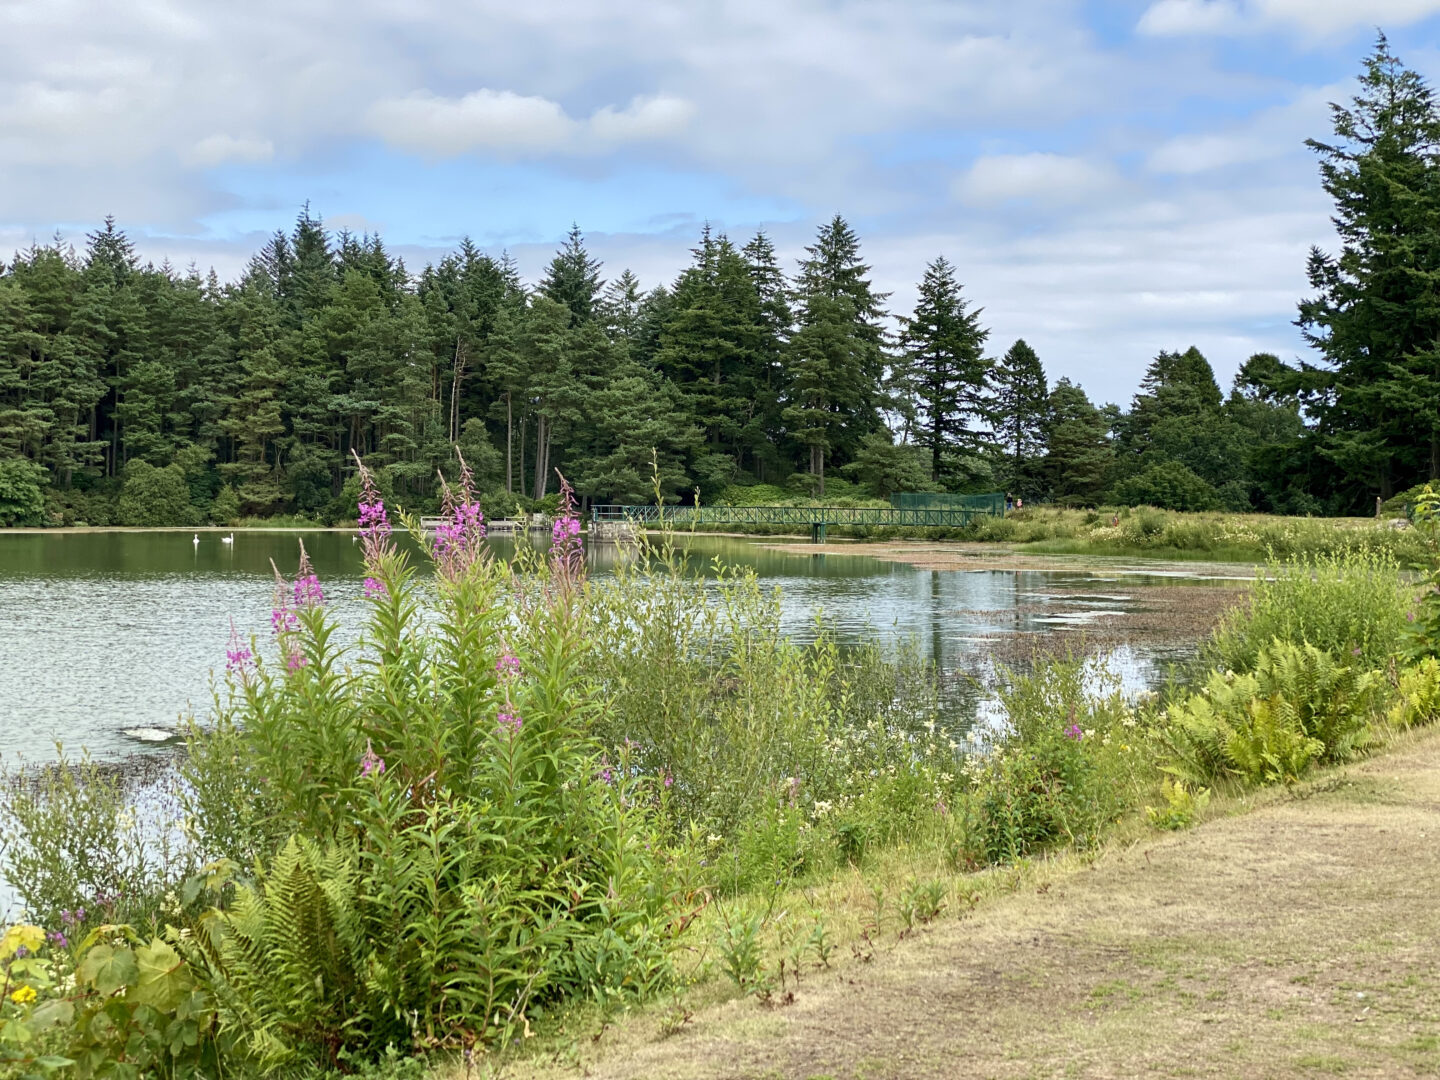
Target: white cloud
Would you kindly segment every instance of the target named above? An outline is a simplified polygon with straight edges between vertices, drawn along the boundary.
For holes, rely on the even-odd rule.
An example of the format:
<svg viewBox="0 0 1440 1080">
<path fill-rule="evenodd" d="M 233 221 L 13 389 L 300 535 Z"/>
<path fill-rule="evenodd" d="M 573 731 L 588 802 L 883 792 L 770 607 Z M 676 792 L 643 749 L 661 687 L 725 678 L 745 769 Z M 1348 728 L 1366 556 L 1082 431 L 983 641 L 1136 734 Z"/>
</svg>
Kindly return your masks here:
<svg viewBox="0 0 1440 1080">
<path fill-rule="evenodd" d="M 591 131 L 599 139 L 614 142 L 661 138 L 676 135 L 683 131 L 696 111 L 693 103 L 677 97 L 665 95 L 635 98 L 623 111 L 606 106 L 594 113 L 590 120 Z"/>
<path fill-rule="evenodd" d="M 1156 173 L 1191 175 L 1236 165 L 1264 162 L 1291 155 L 1305 155 L 1304 139 L 1329 132 L 1328 103 L 1344 99 L 1351 90 L 1347 86 L 1337 85 L 1303 89 L 1290 103 L 1261 111 L 1224 131 L 1187 134 L 1172 137 L 1153 149 L 1147 157 L 1147 168 Z"/>
<path fill-rule="evenodd" d="M 512 92 L 480 89 L 457 99 L 439 97 L 427 91 L 379 101 L 369 110 L 369 122 L 373 130 L 391 144 L 428 155 L 448 156 L 472 150 L 521 151 L 547 151 L 563 146 L 572 136 L 576 125 L 557 103 L 541 97 L 520 95 Z"/>
<path fill-rule="evenodd" d="M 1136 28 L 1142 34 L 1162 36 L 1225 32 L 1240 27 L 1240 12 L 1232 0 L 1158 0 L 1144 12 Z"/>
<path fill-rule="evenodd" d="M 983 156 L 954 185 L 954 194 L 963 201 L 980 205 L 995 204 L 1015 200 L 1025 200 L 1045 204 L 1069 204 L 1085 201 L 1118 183 L 1119 178 L 1113 167 L 1106 163 L 1049 153 L 1035 153 Z"/>
<path fill-rule="evenodd" d="M 1155 0 L 1142 15 L 1137 25 L 1139 33 L 1157 36 L 1178 36 L 1251 32 L 1279 27 L 1297 29 L 1309 34 L 1322 35 L 1375 25 L 1400 26 L 1440 13 L 1440 0 L 1271 0 Z"/>
<path fill-rule="evenodd" d="M 571 118 L 557 102 L 539 96 L 524 96 L 508 91 L 481 89 L 457 99 L 439 97 L 425 90 L 404 97 L 380 100 L 369 111 L 370 128 L 392 145 L 429 156 L 450 156 L 473 151 L 491 151 L 504 155 L 589 152 L 602 145 L 664 138 L 682 133 L 695 110 L 691 102 L 669 95 L 637 96 L 623 110 L 606 105 L 584 121 Z"/>
<path fill-rule="evenodd" d="M 202 167 L 211 167 L 230 161 L 254 163 L 270 160 L 275 152 L 271 140 L 249 137 L 238 137 L 225 134 L 213 134 L 205 137 L 194 144 L 183 158 L 189 163 Z"/>
</svg>

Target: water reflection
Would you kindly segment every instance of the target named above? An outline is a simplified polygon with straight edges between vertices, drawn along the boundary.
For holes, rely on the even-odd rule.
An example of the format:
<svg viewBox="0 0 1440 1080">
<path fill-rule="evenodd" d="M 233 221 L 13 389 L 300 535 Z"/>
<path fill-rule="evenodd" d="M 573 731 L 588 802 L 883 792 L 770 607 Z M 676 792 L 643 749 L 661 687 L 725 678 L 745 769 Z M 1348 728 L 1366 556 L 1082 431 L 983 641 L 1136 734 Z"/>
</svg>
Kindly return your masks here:
<svg viewBox="0 0 1440 1080">
<path fill-rule="evenodd" d="M 143 747 L 142 729 L 173 730 L 177 716 L 191 707 L 203 712 L 208 703 L 210 674 L 222 664 L 232 621 L 242 634 L 268 634 L 274 569 L 292 573 L 302 539 L 347 634 L 355 634 L 361 614 L 361 551 L 349 532 L 240 532 L 226 545 L 221 533 L 182 531 L 0 534 L 0 752 L 48 759 L 58 739 L 74 749 L 83 743 L 99 758 L 121 758 Z M 991 673 L 998 643 L 1019 635 L 1086 625 L 1130 608 L 1143 579 L 1029 571 L 930 571 L 859 555 L 829 556 L 809 552 L 803 543 L 782 549 L 730 537 L 683 537 L 692 567 L 704 569 L 716 558 L 754 568 L 767 584 L 782 589 L 782 625 L 799 639 L 813 634 L 815 613 L 821 609 L 846 641 L 912 642 L 960 686 Z M 1116 668 L 1132 688 L 1151 684 L 1168 654 L 1162 649 L 1127 648 L 1117 653 Z M 597 576 L 608 573 L 618 552 L 603 544 L 588 553 Z M 509 557 L 513 541 L 495 540 L 497 555 Z"/>
</svg>

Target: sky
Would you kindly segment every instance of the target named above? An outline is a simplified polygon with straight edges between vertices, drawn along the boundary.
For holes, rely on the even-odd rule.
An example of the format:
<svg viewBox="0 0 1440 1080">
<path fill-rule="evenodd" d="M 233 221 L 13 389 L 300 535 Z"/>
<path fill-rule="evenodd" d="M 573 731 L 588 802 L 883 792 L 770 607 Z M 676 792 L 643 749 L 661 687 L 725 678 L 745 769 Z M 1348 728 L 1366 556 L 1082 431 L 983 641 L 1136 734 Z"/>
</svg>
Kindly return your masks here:
<svg viewBox="0 0 1440 1080">
<path fill-rule="evenodd" d="M 764 228 L 791 267 L 820 223 L 841 212 L 862 236 L 862 253 L 895 312 L 908 311 L 926 263 L 942 253 L 954 264 L 999 353 L 1020 336 L 1036 347 L 1051 377 L 1078 380 L 1097 401 L 1127 402 L 1156 351 L 1199 345 L 1225 384 L 1251 352 L 1306 353 L 1293 321 L 1308 248 L 1334 244 L 1328 205 L 1304 139 L 1328 135 L 1328 102 L 1347 100 L 1380 26 L 1403 61 L 1430 77 L 1440 76 L 1440 0 L 623 0 L 251 0 L 246 5 L 196 0 L 3 0 L 0 4 L 0 252 L 60 235 L 77 244 L 108 213 L 148 258 L 235 277 L 270 232 L 289 227 L 305 202 L 332 227 L 375 232 L 416 271 L 468 235 L 489 252 L 510 251 L 533 281 L 574 221 L 610 277 L 630 267 L 649 288 L 681 270 L 704 222 L 740 241 Z"/>
</svg>

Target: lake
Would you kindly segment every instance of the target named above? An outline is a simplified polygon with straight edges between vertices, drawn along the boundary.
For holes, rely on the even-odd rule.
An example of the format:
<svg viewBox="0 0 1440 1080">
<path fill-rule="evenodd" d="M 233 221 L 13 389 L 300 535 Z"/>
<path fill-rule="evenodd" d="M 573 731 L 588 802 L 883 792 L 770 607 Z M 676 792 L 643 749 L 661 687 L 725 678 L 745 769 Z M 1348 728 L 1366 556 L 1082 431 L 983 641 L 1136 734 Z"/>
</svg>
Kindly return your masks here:
<svg viewBox="0 0 1440 1080">
<path fill-rule="evenodd" d="M 9 764 L 17 754 L 32 762 L 52 758 L 56 741 L 109 761 L 157 749 L 150 740 L 175 729 L 179 715 L 206 710 L 212 673 L 221 668 L 232 623 L 243 636 L 267 637 L 274 578 L 270 561 L 292 574 L 301 538 L 342 622 L 353 632 L 362 613 L 360 548 L 346 532 L 240 531 L 228 545 L 217 531 L 173 531 L 96 531 L 0 533 L 0 751 Z M 1067 634 L 1110 649 L 1128 686 L 1154 685 L 1165 663 L 1188 655 L 1198 633 L 1176 633 L 1176 612 L 1233 586 L 1205 569 L 1154 577 L 1141 567 L 1113 565 L 1041 569 L 925 570 L 863 554 L 813 554 L 806 545 L 704 535 L 684 539 L 697 567 L 716 557 L 754 568 L 766 584 L 781 588 L 786 628 L 801 638 L 813 632 L 813 614 L 822 609 L 844 639 L 912 640 L 946 672 L 985 676 L 995 656 L 1010 657 L 1021 643 Z M 615 549 L 602 545 L 589 551 L 593 574 L 604 576 Z M 510 543 L 496 540 L 497 554 L 507 555 Z"/>
</svg>

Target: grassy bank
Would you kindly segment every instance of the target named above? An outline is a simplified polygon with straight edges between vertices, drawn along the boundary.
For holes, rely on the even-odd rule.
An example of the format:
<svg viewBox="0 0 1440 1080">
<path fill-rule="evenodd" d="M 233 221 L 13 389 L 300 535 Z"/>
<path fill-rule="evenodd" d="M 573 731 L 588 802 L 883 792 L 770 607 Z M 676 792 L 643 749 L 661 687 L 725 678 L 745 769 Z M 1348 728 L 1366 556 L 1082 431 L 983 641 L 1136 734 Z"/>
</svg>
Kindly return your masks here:
<svg viewBox="0 0 1440 1080">
<path fill-rule="evenodd" d="M 1068 554 L 1248 562 L 1296 556 L 1339 555 L 1364 550 L 1385 553 L 1405 565 L 1427 556 L 1424 540 L 1412 529 L 1369 518 L 1309 518 L 1218 512 L 1189 513 L 1144 507 L 1089 510 L 1039 507 L 1009 512 L 1003 518 L 981 517 L 965 529 L 830 526 L 827 531 L 831 537 L 864 540 L 920 540 L 994 543 L 1035 554 Z M 734 531 L 754 535 L 781 535 L 787 531 L 785 526 L 715 526 L 713 531 Z"/>
</svg>

